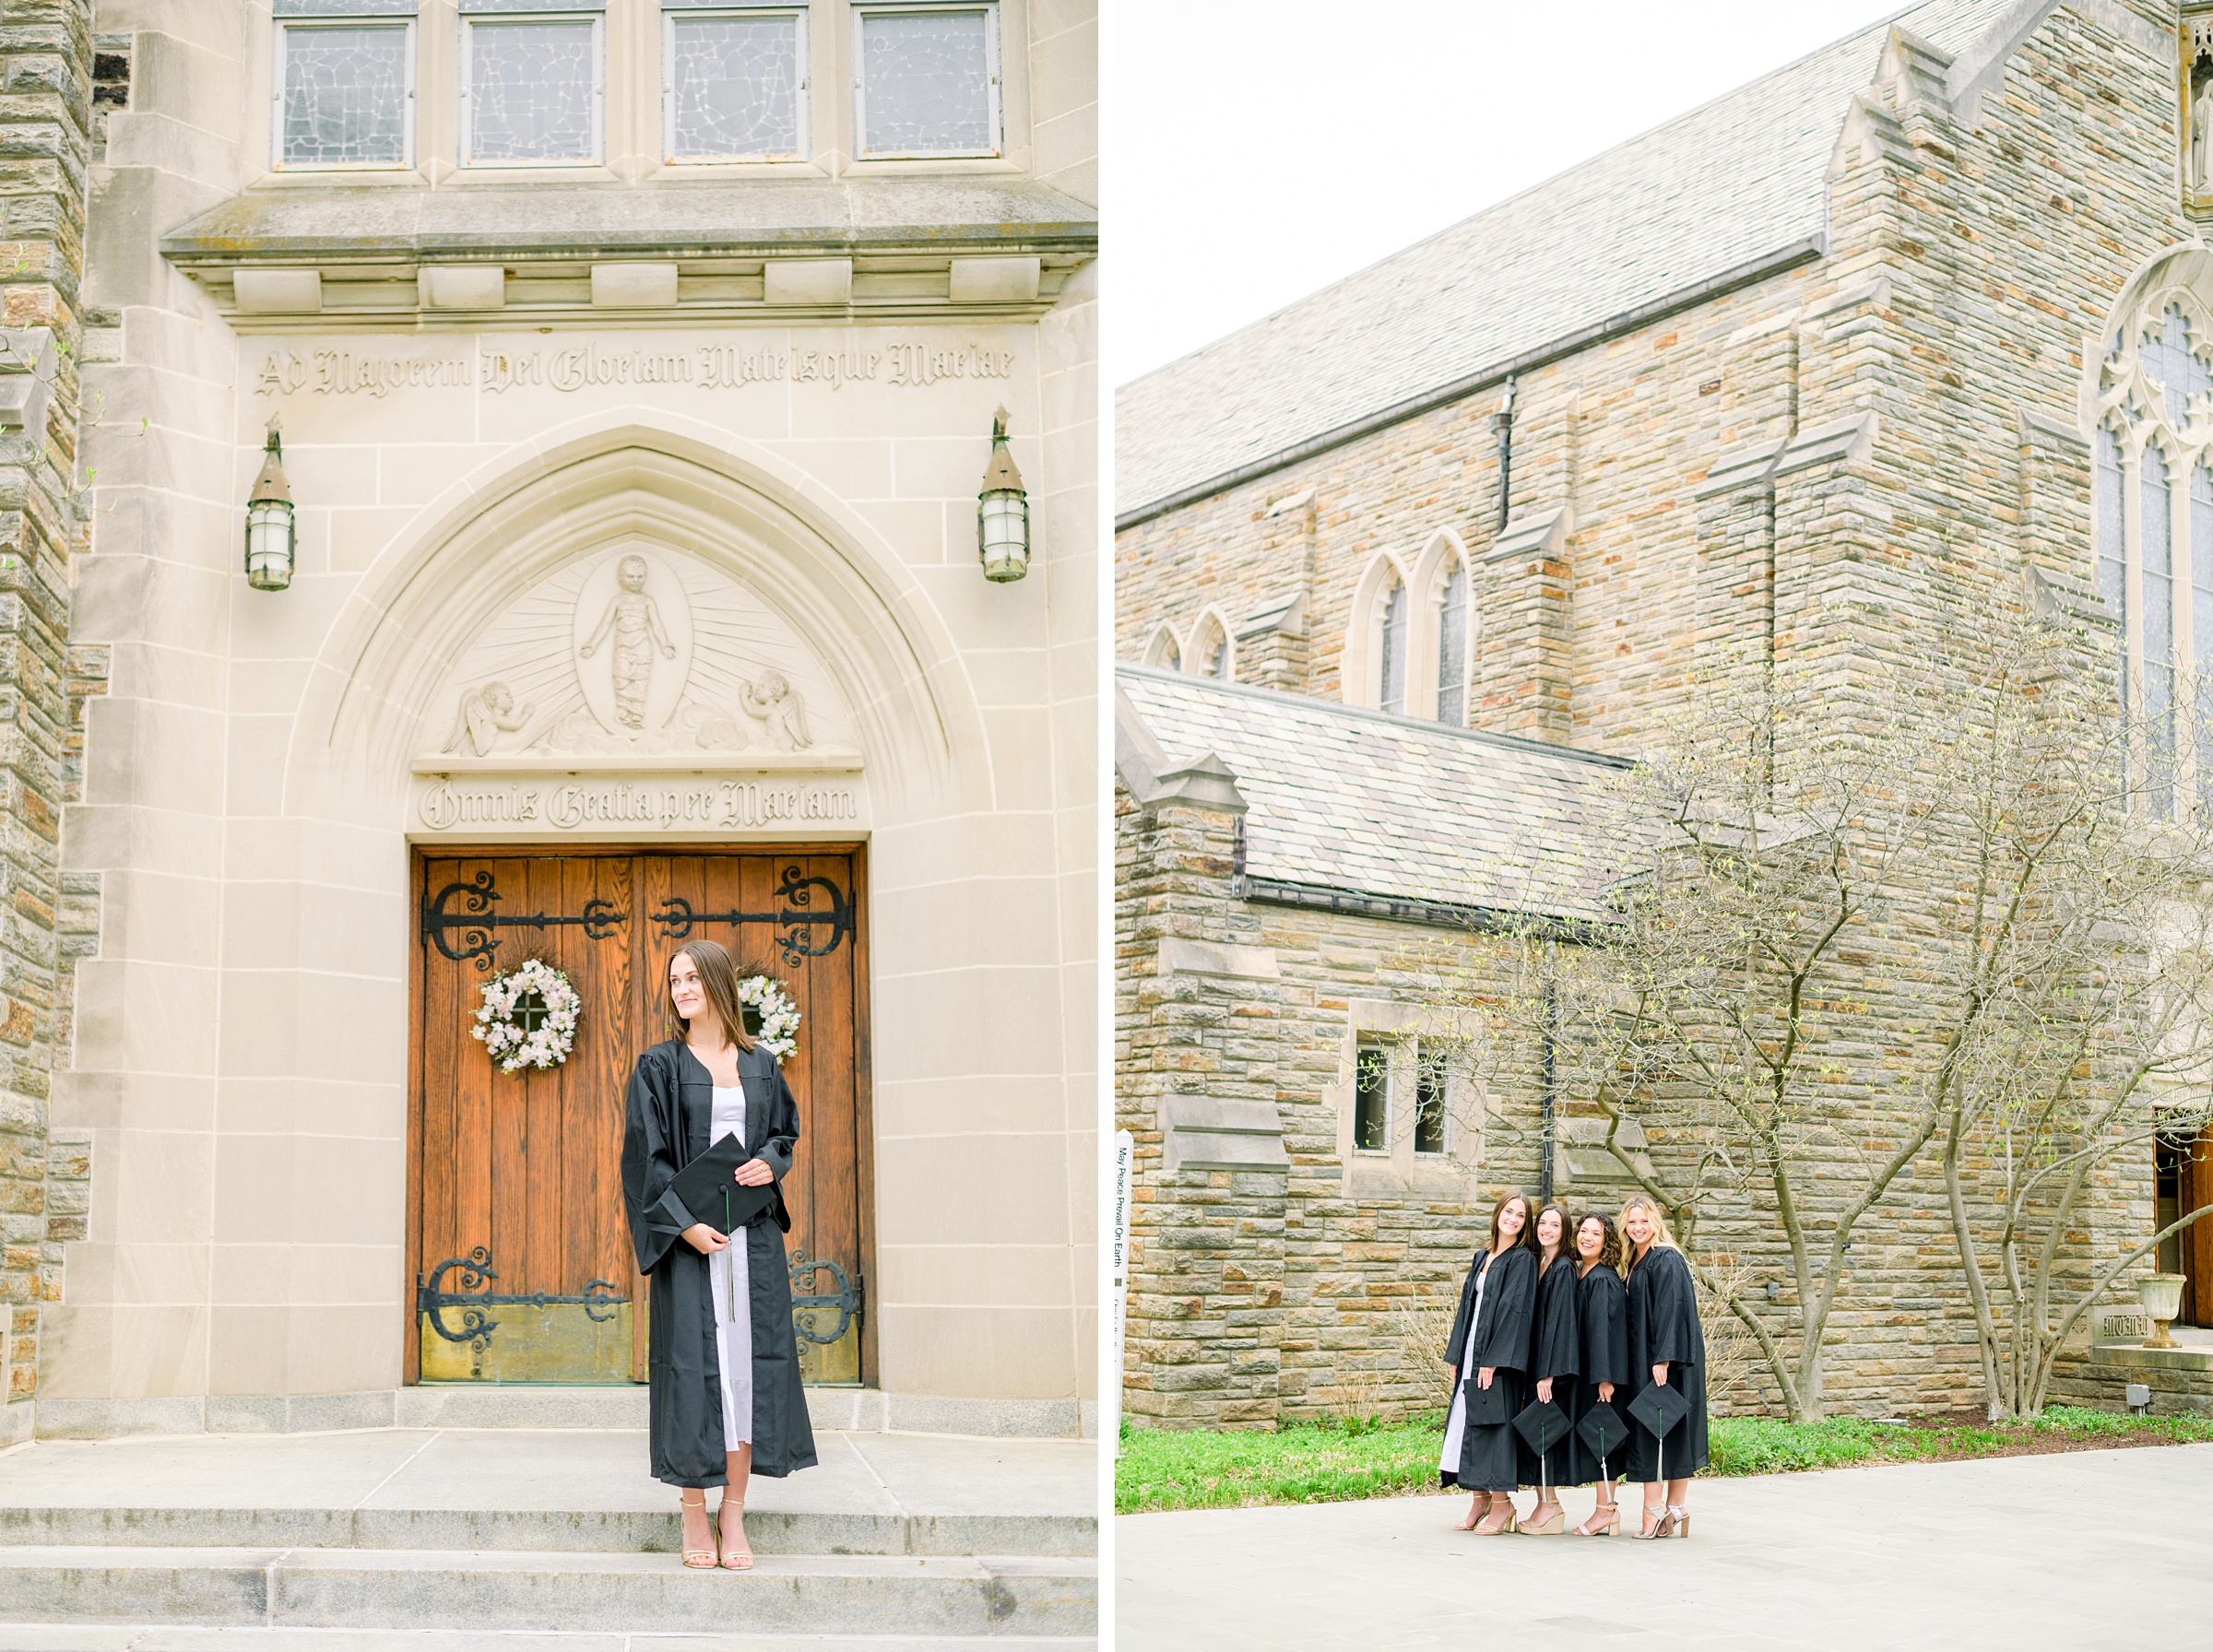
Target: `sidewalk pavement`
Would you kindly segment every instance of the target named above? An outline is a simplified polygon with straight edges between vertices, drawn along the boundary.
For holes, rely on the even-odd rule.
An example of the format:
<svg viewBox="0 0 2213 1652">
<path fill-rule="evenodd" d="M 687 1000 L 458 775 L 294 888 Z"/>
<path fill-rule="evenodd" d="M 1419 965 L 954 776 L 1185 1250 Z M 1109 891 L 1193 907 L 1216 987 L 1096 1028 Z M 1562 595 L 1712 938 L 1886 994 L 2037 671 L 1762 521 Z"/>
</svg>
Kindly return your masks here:
<svg viewBox="0 0 2213 1652">
<path fill-rule="evenodd" d="M 1645 1652 L 1899 1652 L 1911 1648 L 2142 1652 L 2148 1647 L 2213 1647 L 2213 1444 L 1693 1481 L 1689 1540 L 1647 1543 L 1620 1540 L 1475 1538 L 1449 1529 L 1468 1505 L 1465 1493 L 1291 1507 L 1123 1516 L 1116 1521 L 1117 1652 L 1369 1651 L 1570 1643 Z M 1571 1489 L 1564 1497 L 1571 1523 L 1590 1511 L 1592 1493 Z"/>
<path fill-rule="evenodd" d="M 0 1508 L 333 1509 L 669 1512 L 678 1493 L 651 1478 L 643 1430 L 392 1429 L 308 1434 L 192 1434 L 93 1441 L 41 1440 L 0 1452 Z M 1096 1442 L 823 1431 L 816 1434 L 820 1466 L 780 1480 L 755 1477 L 746 1496 L 749 1509 L 770 1514 L 1090 1516 L 1095 1512 Z"/>
</svg>

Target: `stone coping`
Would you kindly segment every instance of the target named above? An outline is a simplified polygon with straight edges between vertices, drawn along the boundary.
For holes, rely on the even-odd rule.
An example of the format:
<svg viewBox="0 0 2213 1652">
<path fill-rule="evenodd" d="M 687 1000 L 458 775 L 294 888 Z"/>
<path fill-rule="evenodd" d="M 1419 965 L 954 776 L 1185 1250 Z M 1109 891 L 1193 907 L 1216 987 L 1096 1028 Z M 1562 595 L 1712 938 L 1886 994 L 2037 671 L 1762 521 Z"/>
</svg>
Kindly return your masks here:
<svg viewBox="0 0 2213 1652">
<path fill-rule="evenodd" d="M 855 182 L 625 184 L 574 182 L 495 187 L 274 189 L 236 195 L 160 238 L 163 255 L 191 268 L 310 262 L 335 255 L 368 264 L 476 257 L 580 263 L 601 257 L 741 255 L 744 252 L 826 252 L 917 246 L 1092 254 L 1098 245 L 1095 210 L 1045 185 L 1019 180 L 887 178 Z"/>
<path fill-rule="evenodd" d="M 422 1385 L 392 1390 L 301 1396 L 181 1396 L 98 1398 L 46 1398 L 0 1410 L 0 1448 L 28 1439 L 107 1439 L 138 1435 L 215 1434 L 290 1434 L 401 1428 L 577 1430 L 645 1429 L 649 1394 L 645 1386 Z M 810 1418 L 815 1430 L 941 1434 L 1005 1439 L 1096 1439 L 1097 1402 L 1088 1399 L 1002 1399 L 905 1394 L 871 1389 L 809 1387 Z"/>
<path fill-rule="evenodd" d="M 2092 1363 L 2152 1370 L 2188 1371 L 2213 1371 L 2213 1345 L 2185 1346 L 2170 1349 L 2153 1349 L 2132 1343 L 2100 1343 L 2092 1345 L 2086 1358 Z"/>
</svg>

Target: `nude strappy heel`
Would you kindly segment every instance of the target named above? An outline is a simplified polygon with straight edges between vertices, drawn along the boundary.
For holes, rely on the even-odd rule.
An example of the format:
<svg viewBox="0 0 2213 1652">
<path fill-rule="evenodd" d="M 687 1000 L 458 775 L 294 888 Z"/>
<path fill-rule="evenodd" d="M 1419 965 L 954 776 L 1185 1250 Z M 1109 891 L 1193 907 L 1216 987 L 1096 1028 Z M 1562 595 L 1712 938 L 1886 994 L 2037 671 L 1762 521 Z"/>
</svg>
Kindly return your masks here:
<svg viewBox="0 0 2213 1652">
<path fill-rule="evenodd" d="M 1474 1529 L 1474 1535 L 1495 1536 L 1514 1533 L 1520 1529 L 1518 1514 L 1509 1497 L 1500 1497 L 1497 1501 L 1504 1503 L 1507 1513 L 1505 1521 L 1501 1525 L 1485 1529 L 1485 1525 L 1497 1512 L 1497 1504 L 1485 1516 L 1485 1523 L 1479 1524 Z"/>
<path fill-rule="evenodd" d="M 714 1516 L 708 1512 L 704 1496 L 697 1504 L 680 1500 L 680 1516 L 696 1511 L 707 1521 L 708 1548 L 692 1548 L 687 1543 L 681 1550 L 681 1564 L 690 1569 L 716 1569 L 720 1563 L 716 1545 L 718 1535 Z"/>
<path fill-rule="evenodd" d="M 1485 1504 L 1481 1514 L 1473 1513 L 1473 1498 L 1471 1502 L 1471 1512 L 1460 1521 L 1455 1523 L 1453 1529 L 1464 1532 L 1473 1531 L 1489 1512 L 1489 1502 L 1486 1496 Z"/>
<path fill-rule="evenodd" d="M 1619 1535 L 1619 1508 L 1617 1503 L 1602 1508 L 1595 1508 L 1589 1519 L 1575 1528 L 1577 1534 L 1588 1537 L 1612 1537 Z M 1598 1524 L 1602 1515 L 1607 1516 L 1607 1523 L 1602 1527 Z"/>
<path fill-rule="evenodd" d="M 717 1511 L 717 1527 L 719 1539 L 719 1564 L 722 1568 L 736 1571 L 751 1570 L 754 1564 L 754 1558 L 743 1530 L 743 1504 L 732 1505 L 726 1498 Z M 731 1548 L 729 1540 L 733 1534 L 740 1548 Z M 734 1532 L 729 1521 L 734 1514 L 736 1518 Z"/>
<path fill-rule="evenodd" d="M 1644 1524 L 1630 1535 L 1635 1539 L 1651 1540 L 1671 1537 L 1668 1515 L 1665 1508 L 1646 1505 L 1644 1512 Z"/>
</svg>

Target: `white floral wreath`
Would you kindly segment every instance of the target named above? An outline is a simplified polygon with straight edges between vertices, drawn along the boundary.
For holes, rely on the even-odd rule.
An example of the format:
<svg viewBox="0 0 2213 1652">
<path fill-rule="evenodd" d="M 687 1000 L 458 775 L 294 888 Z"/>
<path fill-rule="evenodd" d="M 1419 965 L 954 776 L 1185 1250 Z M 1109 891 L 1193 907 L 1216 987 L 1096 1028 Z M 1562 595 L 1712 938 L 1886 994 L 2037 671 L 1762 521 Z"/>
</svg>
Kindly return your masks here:
<svg viewBox="0 0 2213 1652">
<path fill-rule="evenodd" d="M 756 974 L 743 978 L 737 986 L 737 997 L 741 1006 L 752 1007 L 761 1016 L 761 1026 L 754 1035 L 758 1044 L 780 1059 L 787 1058 L 796 1047 L 796 1032 L 803 1017 L 790 995 L 767 975 Z"/>
<path fill-rule="evenodd" d="M 581 1000 L 566 975 L 535 958 L 482 986 L 483 1003 L 476 1014 L 471 1035 L 484 1043 L 491 1056 L 503 1071 L 513 1074 L 526 1068 L 550 1068 L 564 1063 L 572 1052 Z M 515 1018 L 525 996 L 535 993 L 543 1002 L 546 1013 L 541 1025 L 528 1031 Z"/>
</svg>

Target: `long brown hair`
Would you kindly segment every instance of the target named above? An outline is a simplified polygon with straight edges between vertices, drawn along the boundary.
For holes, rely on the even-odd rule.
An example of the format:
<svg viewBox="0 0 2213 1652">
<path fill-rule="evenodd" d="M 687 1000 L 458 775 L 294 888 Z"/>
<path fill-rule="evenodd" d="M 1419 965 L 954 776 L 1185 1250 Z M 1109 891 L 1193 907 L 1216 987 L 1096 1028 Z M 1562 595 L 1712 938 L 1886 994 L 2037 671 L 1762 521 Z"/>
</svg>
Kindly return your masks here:
<svg viewBox="0 0 2213 1652">
<path fill-rule="evenodd" d="M 1531 1246 L 1537 1255 L 1541 1272 L 1544 1268 L 1544 1245 L 1538 1232 L 1542 1218 L 1546 1212 L 1557 1212 L 1560 1221 L 1561 1234 L 1555 1260 L 1572 1259 L 1575 1255 L 1573 1247 L 1574 1232 L 1568 1209 L 1556 1200 L 1545 1204 L 1527 1223 L 1526 1230 Z"/>
<path fill-rule="evenodd" d="M 1519 1199 L 1522 1206 L 1523 1221 L 1513 1247 L 1534 1247 L 1534 1219 L 1533 1213 L 1533 1202 L 1526 1194 L 1516 1190 L 1501 1195 L 1495 1205 L 1489 1227 L 1488 1249 L 1493 1257 L 1500 1253 L 1499 1217 L 1506 1204 Z"/>
<path fill-rule="evenodd" d="M 1576 1219 L 1575 1233 L 1579 1235 L 1581 1226 L 1592 1221 L 1597 1221 L 1602 1226 L 1602 1245 L 1594 1265 L 1609 1268 L 1618 1274 L 1623 1271 L 1625 1257 L 1623 1241 L 1612 1218 L 1602 1211 L 1593 1210 L 1585 1211 Z M 1580 1264 L 1581 1255 L 1578 1249 L 1575 1254 Z"/>
<path fill-rule="evenodd" d="M 669 1035 L 679 1040 L 686 1038 L 690 1028 L 687 1020 L 676 1012 L 668 975 L 678 957 L 690 958 L 697 973 L 709 1007 L 716 1015 L 729 1042 L 741 1051 L 749 1052 L 755 1047 L 755 1040 L 745 1030 L 742 1010 L 737 996 L 739 974 L 729 950 L 710 938 L 690 939 L 676 949 L 663 975 L 661 988 Z"/>
</svg>

